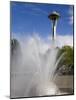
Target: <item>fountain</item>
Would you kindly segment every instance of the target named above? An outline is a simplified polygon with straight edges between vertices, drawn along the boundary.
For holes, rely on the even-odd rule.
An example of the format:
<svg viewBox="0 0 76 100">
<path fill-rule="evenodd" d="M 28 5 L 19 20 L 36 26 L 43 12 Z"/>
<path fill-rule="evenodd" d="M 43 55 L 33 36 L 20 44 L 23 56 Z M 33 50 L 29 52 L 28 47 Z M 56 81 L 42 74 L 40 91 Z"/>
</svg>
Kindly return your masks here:
<svg viewBox="0 0 76 100">
<path fill-rule="evenodd" d="M 37 36 L 33 36 L 35 37 L 30 37 L 28 40 L 24 39 L 27 41 L 19 41 L 20 44 L 19 49 L 14 50 L 20 53 L 17 54 L 19 55 L 13 54 L 13 56 L 11 56 L 11 92 L 10 90 L 11 94 L 11 98 L 22 97 L 41 96 L 50 95 L 50 96 L 53 95 L 58 95 L 60 92 L 58 88 L 54 82 L 56 68 L 57 68 L 58 63 L 62 57 L 60 57 L 57 61 L 58 48 L 57 50 L 54 46 L 54 48 L 46 48 L 48 49 L 43 52 L 42 50 L 43 44 L 41 38 Z M 58 14 L 56 13 L 54 13 L 48 16 L 50 17 L 48 18 L 52 19 L 53 23 L 53 41 L 55 41 L 56 35 L 56 21 L 57 21 L 56 19 L 58 18 Z"/>
</svg>

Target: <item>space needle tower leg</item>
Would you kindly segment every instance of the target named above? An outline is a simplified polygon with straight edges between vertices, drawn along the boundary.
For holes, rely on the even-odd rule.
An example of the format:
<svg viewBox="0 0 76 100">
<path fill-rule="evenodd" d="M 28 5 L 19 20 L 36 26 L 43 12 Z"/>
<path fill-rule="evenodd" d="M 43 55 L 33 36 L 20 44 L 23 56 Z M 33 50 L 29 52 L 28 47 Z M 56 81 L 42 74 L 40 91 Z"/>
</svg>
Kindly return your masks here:
<svg viewBox="0 0 76 100">
<path fill-rule="evenodd" d="M 53 33 L 52 31 L 52 41 L 53 43 L 52 44 L 55 48 L 56 44 L 56 32 L 57 20 L 54 20 L 53 22 L 52 29 Z"/>
</svg>

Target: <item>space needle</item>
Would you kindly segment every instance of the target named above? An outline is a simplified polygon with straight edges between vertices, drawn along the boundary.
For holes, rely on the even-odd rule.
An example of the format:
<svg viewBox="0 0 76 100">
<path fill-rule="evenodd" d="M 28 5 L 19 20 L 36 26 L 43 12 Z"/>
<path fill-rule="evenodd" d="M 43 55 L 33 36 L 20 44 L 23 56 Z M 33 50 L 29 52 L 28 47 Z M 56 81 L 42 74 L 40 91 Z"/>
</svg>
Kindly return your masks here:
<svg viewBox="0 0 76 100">
<path fill-rule="evenodd" d="M 59 13 L 58 13 L 55 11 L 51 13 L 48 17 L 52 22 L 52 39 L 55 44 L 56 37 L 56 33 L 57 21 L 58 20 L 60 16 Z"/>
</svg>

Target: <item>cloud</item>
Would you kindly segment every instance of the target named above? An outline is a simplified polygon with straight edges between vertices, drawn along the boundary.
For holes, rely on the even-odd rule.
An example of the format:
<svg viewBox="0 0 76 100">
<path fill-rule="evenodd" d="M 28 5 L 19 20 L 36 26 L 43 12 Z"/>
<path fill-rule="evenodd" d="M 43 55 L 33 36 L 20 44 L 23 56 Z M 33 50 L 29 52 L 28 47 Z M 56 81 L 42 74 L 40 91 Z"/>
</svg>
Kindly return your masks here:
<svg viewBox="0 0 76 100">
<path fill-rule="evenodd" d="M 58 36 L 57 37 L 57 44 L 60 48 L 61 47 L 65 45 L 73 46 L 73 36 L 69 35 L 65 35 L 65 36 L 60 35 Z"/>
<path fill-rule="evenodd" d="M 73 36 L 71 35 L 57 35 L 55 42 L 56 46 L 61 47 L 65 45 L 73 46 Z M 47 41 L 47 42 L 51 47 L 52 41 L 52 37 L 50 36 L 48 36 Z"/>
<path fill-rule="evenodd" d="M 48 15 L 49 14 L 39 7 L 37 5 L 33 5 L 33 4 L 23 4 L 26 9 L 26 10 L 22 11 L 22 13 L 28 13 L 33 15 L 41 15 L 41 14 Z M 29 12 L 27 11 L 28 8 Z M 29 12 L 30 12 L 30 13 Z"/>
<path fill-rule="evenodd" d="M 69 24 L 72 25 L 73 23 L 73 6 L 70 6 L 69 11 L 69 17 L 70 15 L 69 20 Z"/>
<path fill-rule="evenodd" d="M 26 36 L 22 35 L 22 32 L 21 34 L 19 33 L 15 34 L 17 33 L 12 33 L 12 38 L 16 38 L 16 39 L 25 43 L 30 42 L 30 43 L 34 42 L 38 43 L 36 44 L 40 46 L 38 47 L 42 50 L 39 51 L 45 52 L 47 49 L 52 47 L 53 46 L 52 43 L 52 37 L 50 35 L 46 37 L 41 37 L 36 33 L 35 32 L 32 36 L 30 35 Z M 73 36 L 71 35 L 57 35 L 55 42 L 56 46 L 61 48 L 62 46 L 66 45 L 73 46 Z"/>
</svg>

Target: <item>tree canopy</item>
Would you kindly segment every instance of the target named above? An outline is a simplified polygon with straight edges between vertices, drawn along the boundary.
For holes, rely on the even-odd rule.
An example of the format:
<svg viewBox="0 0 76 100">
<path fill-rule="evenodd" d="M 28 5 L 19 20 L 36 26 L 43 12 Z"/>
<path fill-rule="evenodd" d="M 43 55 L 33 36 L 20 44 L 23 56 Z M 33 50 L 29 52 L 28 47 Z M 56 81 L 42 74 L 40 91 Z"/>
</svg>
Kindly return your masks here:
<svg viewBox="0 0 76 100">
<path fill-rule="evenodd" d="M 69 46 L 63 46 L 60 50 L 59 48 L 58 59 L 63 53 L 63 56 L 59 64 L 58 65 L 57 70 L 60 70 L 58 69 L 64 66 L 64 68 L 62 70 L 64 69 L 65 71 L 63 72 L 71 74 L 75 73 L 74 72 L 74 51 L 73 47 Z"/>
<path fill-rule="evenodd" d="M 12 56 L 19 56 L 21 53 L 21 47 L 19 41 L 16 39 L 12 39 L 11 42 L 11 52 Z"/>
</svg>

